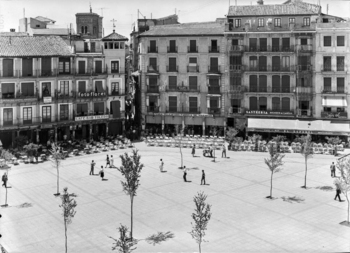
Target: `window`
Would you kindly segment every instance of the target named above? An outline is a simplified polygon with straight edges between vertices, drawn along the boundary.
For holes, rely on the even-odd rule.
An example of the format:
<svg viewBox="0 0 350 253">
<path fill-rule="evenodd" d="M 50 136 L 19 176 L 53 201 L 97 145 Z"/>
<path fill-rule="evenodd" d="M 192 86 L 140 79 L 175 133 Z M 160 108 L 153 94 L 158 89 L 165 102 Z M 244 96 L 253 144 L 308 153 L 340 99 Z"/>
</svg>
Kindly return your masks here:
<svg viewBox="0 0 350 253">
<path fill-rule="evenodd" d="M 51 83 L 49 82 L 46 82 L 42 83 L 42 95 L 43 97 L 47 97 L 51 96 Z"/>
<path fill-rule="evenodd" d="M 3 59 L 3 75 L 1 76 L 6 77 L 13 77 L 14 75 L 14 60 L 12 59 Z"/>
<path fill-rule="evenodd" d="M 149 97 L 149 102 L 148 100 L 149 106 L 148 104 L 149 108 L 149 111 L 154 112 L 159 112 L 158 107 L 158 96 L 149 96 L 148 99 Z"/>
<path fill-rule="evenodd" d="M 280 98 L 276 97 L 273 97 L 272 100 L 272 111 L 278 111 L 282 110 L 280 108 Z"/>
<path fill-rule="evenodd" d="M 278 56 L 272 56 L 272 71 L 280 71 L 280 64 L 281 66 L 280 61 L 280 57 Z"/>
<path fill-rule="evenodd" d="M 88 114 L 88 104 L 77 104 L 77 116 L 87 116 Z"/>
<path fill-rule="evenodd" d="M 158 82 L 158 77 L 156 76 L 150 76 L 148 77 L 149 85 L 149 89 L 152 93 L 153 90 L 153 92 L 157 92 L 159 91 Z"/>
<path fill-rule="evenodd" d="M 282 87 L 282 93 L 289 93 L 291 92 L 290 87 L 290 76 L 286 75 L 283 75 L 282 78 L 281 89 Z"/>
<path fill-rule="evenodd" d="M 157 51 L 156 40 L 150 40 L 150 43 L 149 52 L 155 52 L 156 54 Z"/>
<path fill-rule="evenodd" d="M 267 98 L 265 97 L 260 97 L 259 100 L 259 110 L 266 111 L 267 109 Z"/>
<path fill-rule="evenodd" d="M 239 111 L 240 106 L 241 108 L 241 100 L 239 99 L 231 99 L 232 114 L 233 113 L 238 113 Z"/>
<path fill-rule="evenodd" d="M 267 51 L 267 38 L 260 38 L 259 40 L 260 46 L 259 44 L 260 50 L 261 51 Z"/>
<path fill-rule="evenodd" d="M 43 106 L 42 109 L 42 122 L 51 122 L 51 106 Z"/>
<path fill-rule="evenodd" d="M 62 74 L 69 74 L 70 72 L 70 58 L 59 58 L 59 73 Z"/>
<path fill-rule="evenodd" d="M 282 70 L 285 71 L 289 71 L 290 65 L 290 57 L 288 56 L 282 56 Z"/>
<path fill-rule="evenodd" d="M 324 107 L 324 112 L 331 112 L 331 110 L 332 112 L 331 107 Z"/>
<path fill-rule="evenodd" d="M 344 56 L 340 56 L 338 57 L 337 58 L 337 71 L 344 71 L 345 69 L 345 58 Z"/>
<path fill-rule="evenodd" d="M 81 33 L 84 34 L 84 26 L 81 26 Z"/>
<path fill-rule="evenodd" d="M 119 49 L 119 44 L 120 46 L 119 42 L 114 42 L 114 49 Z"/>
<path fill-rule="evenodd" d="M 95 73 L 100 74 L 102 73 L 102 61 L 98 60 L 99 61 L 95 61 Z"/>
<path fill-rule="evenodd" d="M 157 65 L 157 58 L 149 58 L 149 71 L 156 71 L 158 70 Z"/>
<path fill-rule="evenodd" d="M 118 95 L 119 93 L 119 82 L 113 82 L 112 81 L 111 86 L 112 95 Z"/>
<path fill-rule="evenodd" d="M 109 46 L 108 49 L 114 49 L 114 43 L 113 42 L 109 42 Z"/>
<path fill-rule="evenodd" d="M 214 52 L 218 52 L 219 50 L 218 45 L 218 41 L 216 40 L 211 40 L 211 51 Z"/>
<path fill-rule="evenodd" d="M 305 38 L 301 38 L 300 41 L 300 45 L 307 45 L 307 39 Z"/>
<path fill-rule="evenodd" d="M 259 18 L 258 21 L 258 27 L 263 27 L 264 25 L 264 19 L 263 18 Z"/>
<path fill-rule="evenodd" d="M 331 39 L 333 38 L 330 36 L 324 36 L 324 47 L 328 47 L 332 46 Z"/>
<path fill-rule="evenodd" d="M 190 40 L 189 52 L 197 52 L 198 51 L 197 48 L 196 40 Z"/>
<path fill-rule="evenodd" d="M 290 98 L 286 97 L 283 97 L 282 100 L 282 111 L 287 112 L 291 111 L 290 110 Z"/>
<path fill-rule="evenodd" d="M 172 112 L 177 112 L 177 97 L 175 96 L 169 96 L 169 110 L 167 111 Z"/>
<path fill-rule="evenodd" d="M 249 109 L 252 110 L 257 110 L 258 108 L 258 106 L 257 97 L 250 97 L 249 100 Z"/>
<path fill-rule="evenodd" d="M 336 109 L 338 114 L 340 112 L 345 112 L 345 108 L 343 107 L 338 107 Z"/>
<path fill-rule="evenodd" d="M 94 114 L 97 115 L 103 115 L 104 113 L 104 102 L 97 102 L 95 103 L 94 104 Z"/>
<path fill-rule="evenodd" d="M 208 92 L 212 94 L 220 94 L 220 87 L 219 78 L 217 77 L 209 77 L 209 83 Z"/>
<path fill-rule="evenodd" d="M 332 71 L 331 60 L 331 56 L 322 57 L 324 58 L 323 62 L 324 64 L 323 68 L 323 71 Z"/>
<path fill-rule="evenodd" d="M 295 18 L 289 18 L 289 24 L 295 24 Z"/>
<path fill-rule="evenodd" d="M 337 46 L 345 46 L 345 36 L 337 36 Z"/>
<path fill-rule="evenodd" d="M 280 85 L 281 81 L 280 80 L 280 76 L 276 75 L 275 75 L 273 76 L 272 77 L 272 92 L 275 93 L 279 93 L 280 91 Z"/>
<path fill-rule="evenodd" d="M 32 107 L 24 107 L 23 110 L 23 124 L 31 124 L 32 122 Z"/>
<path fill-rule="evenodd" d="M 78 81 L 78 92 L 81 93 L 86 93 L 86 82 L 84 81 Z"/>
<path fill-rule="evenodd" d="M 274 26 L 277 27 L 281 27 L 281 18 L 275 18 L 274 21 Z"/>
<path fill-rule="evenodd" d="M 95 91 L 96 93 L 100 93 L 101 94 L 105 92 L 105 90 L 103 88 L 103 81 L 95 81 Z"/>
<path fill-rule="evenodd" d="M 259 92 L 267 92 L 267 76 L 265 75 L 260 75 L 259 78 Z"/>
<path fill-rule="evenodd" d="M 280 47 L 280 39 L 278 38 L 272 38 L 272 51 L 277 52 L 279 51 Z"/>
<path fill-rule="evenodd" d="M 267 57 L 265 56 L 260 56 L 259 59 L 259 71 L 266 71 L 267 69 Z"/>
<path fill-rule="evenodd" d="M 250 70 L 254 70 L 257 69 L 257 56 L 250 56 L 249 61 Z"/>
<path fill-rule="evenodd" d="M 257 38 L 250 38 L 249 41 L 249 51 L 254 52 L 257 50 Z"/>
<path fill-rule="evenodd" d="M 112 61 L 111 64 L 111 73 L 119 73 L 119 61 Z"/>
<path fill-rule="evenodd" d="M 14 98 L 15 96 L 15 84 L 13 83 L 2 83 L 1 85 L 2 97 L 3 99 L 7 99 Z"/>
<path fill-rule="evenodd" d="M 4 108 L 3 111 L 3 122 L 4 126 L 13 125 L 13 109 L 11 108 Z"/>
<path fill-rule="evenodd" d="M 177 86 L 177 76 L 169 76 L 169 89 L 174 90 L 176 90 Z"/>
<path fill-rule="evenodd" d="M 120 42 L 120 49 L 124 49 L 125 48 L 124 43 L 125 42 Z"/>
<path fill-rule="evenodd" d="M 176 47 L 176 40 L 170 40 L 169 43 L 169 52 L 177 52 Z"/>
<path fill-rule="evenodd" d="M 24 77 L 29 76 L 33 76 L 33 60 L 30 58 L 22 58 L 22 76 Z"/>
<path fill-rule="evenodd" d="M 241 19 L 235 19 L 235 26 L 236 28 L 241 27 Z"/>
<path fill-rule="evenodd" d="M 69 96 L 69 81 L 60 81 L 60 94 L 65 96 Z"/>
<path fill-rule="evenodd" d="M 240 56 L 230 56 L 230 70 L 241 70 L 242 62 L 242 57 Z"/>
<path fill-rule="evenodd" d="M 303 26 L 310 26 L 310 18 L 308 17 L 304 18 L 303 19 Z"/>
<path fill-rule="evenodd" d="M 108 49 L 108 43 L 104 43 L 104 48 L 107 49 Z"/>
<path fill-rule="evenodd" d="M 290 38 L 282 38 L 282 47 L 284 51 L 289 51 L 290 49 Z"/>
<path fill-rule="evenodd" d="M 237 86 L 241 86 L 241 76 L 237 76 L 233 75 L 234 76 L 230 76 L 230 84 L 231 88 L 229 89 L 234 90 L 240 89 L 241 88 Z"/>
<path fill-rule="evenodd" d="M 211 57 L 210 60 L 210 71 L 217 72 L 219 71 L 219 65 L 217 56 L 216 58 Z"/>
<path fill-rule="evenodd" d="M 33 97 L 34 95 L 34 83 L 21 83 L 21 95 L 25 97 Z"/>
<path fill-rule="evenodd" d="M 189 89 L 192 90 L 197 90 L 198 84 L 198 77 L 196 76 L 189 76 Z"/>
<path fill-rule="evenodd" d="M 88 42 L 84 42 L 84 52 L 89 52 L 89 46 Z"/>
<path fill-rule="evenodd" d="M 249 76 L 249 91 L 252 92 L 257 92 L 258 90 L 257 76 L 256 75 L 253 75 Z"/>
<path fill-rule="evenodd" d="M 324 77 L 324 83 L 323 92 L 330 92 L 332 91 L 331 82 L 332 84 L 332 79 L 329 77 Z"/>
<path fill-rule="evenodd" d="M 51 76 L 51 58 L 49 57 L 44 57 L 42 58 L 41 59 L 41 75 L 44 76 Z"/>
<path fill-rule="evenodd" d="M 175 72 L 177 71 L 177 65 L 176 58 L 171 57 L 170 59 L 169 57 L 169 62 L 168 71 Z"/>
<path fill-rule="evenodd" d="M 85 74 L 86 72 L 86 70 L 85 65 L 86 65 L 85 61 L 78 61 L 78 74 Z"/>
<path fill-rule="evenodd" d="M 189 112 L 192 113 L 197 113 L 199 112 L 198 103 L 198 98 L 196 97 L 189 97 Z"/>
<path fill-rule="evenodd" d="M 304 71 L 309 69 L 310 67 L 309 68 L 310 61 L 311 59 L 307 56 L 299 56 L 298 59 L 298 64 L 300 69 L 298 69 Z"/>
<path fill-rule="evenodd" d="M 189 57 L 189 63 L 192 64 L 197 64 L 197 58 L 195 57 Z"/>
<path fill-rule="evenodd" d="M 341 77 L 340 79 L 338 76 L 337 81 L 337 93 L 345 93 L 345 85 L 344 87 L 345 82 L 345 78 Z"/>
<path fill-rule="evenodd" d="M 218 110 L 214 110 L 220 108 L 219 103 L 219 98 L 211 97 L 210 96 L 209 105 L 210 107 L 208 108 L 213 109 L 215 109 L 210 111 L 213 113 L 218 112 Z"/>
</svg>

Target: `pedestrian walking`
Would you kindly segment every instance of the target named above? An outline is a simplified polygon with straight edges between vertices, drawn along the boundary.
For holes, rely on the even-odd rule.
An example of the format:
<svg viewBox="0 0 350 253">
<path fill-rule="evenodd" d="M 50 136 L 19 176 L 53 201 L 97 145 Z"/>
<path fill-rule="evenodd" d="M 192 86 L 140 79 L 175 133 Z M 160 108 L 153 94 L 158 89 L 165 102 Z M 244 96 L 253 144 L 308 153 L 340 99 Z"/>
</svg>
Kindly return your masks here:
<svg viewBox="0 0 350 253">
<path fill-rule="evenodd" d="M 336 177 L 335 172 L 336 168 L 334 164 L 334 163 L 333 161 L 330 167 L 331 173 L 331 177 Z"/>
<path fill-rule="evenodd" d="M 160 160 L 160 172 L 163 172 L 164 164 L 163 160 L 161 158 Z"/>
<path fill-rule="evenodd" d="M 209 147 L 210 156 L 213 157 L 213 148 L 211 144 Z"/>
<path fill-rule="evenodd" d="M 226 149 L 225 144 L 222 144 L 222 158 L 225 156 L 226 159 Z"/>
<path fill-rule="evenodd" d="M 95 164 L 94 160 L 92 160 L 91 165 L 90 174 L 88 175 L 94 175 L 94 167 L 96 163 Z"/>
<path fill-rule="evenodd" d="M 108 164 L 109 168 L 110 168 L 110 159 L 108 154 L 107 153 L 106 162 L 106 169 Z"/>
<path fill-rule="evenodd" d="M 184 175 L 183 176 L 184 182 L 187 182 L 187 170 L 185 166 L 183 167 L 184 171 Z"/>
<path fill-rule="evenodd" d="M 195 143 L 192 148 L 192 153 L 191 151 L 193 158 L 195 155 Z"/>
<path fill-rule="evenodd" d="M 7 184 L 8 178 L 7 173 L 5 172 L 2 177 L 2 183 L 3 181 L 2 188 L 4 185 L 6 189 L 7 188 Z"/>
<path fill-rule="evenodd" d="M 202 184 L 206 185 L 205 178 L 205 173 L 203 169 L 202 171 L 201 184 L 202 186 Z M 203 182 L 204 182 L 204 183 L 203 184 Z"/>
<path fill-rule="evenodd" d="M 102 165 L 99 173 L 102 180 L 103 182 L 104 178 L 104 169 Z"/>
<path fill-rule="evenodd" d="M 341 197 L 340 199 L 341 188 L 339 184 L 340 183 L 336 183 L 336 194 L 334 199 L 335 201 L 338 196 L 339 201 L 342 202 Z"/>
<path fill-rule="evenodd" d="M 111 155 L 110 162 L 110 167 L 114 168 L 114 160 L 113 155 Z"/>
</svg>

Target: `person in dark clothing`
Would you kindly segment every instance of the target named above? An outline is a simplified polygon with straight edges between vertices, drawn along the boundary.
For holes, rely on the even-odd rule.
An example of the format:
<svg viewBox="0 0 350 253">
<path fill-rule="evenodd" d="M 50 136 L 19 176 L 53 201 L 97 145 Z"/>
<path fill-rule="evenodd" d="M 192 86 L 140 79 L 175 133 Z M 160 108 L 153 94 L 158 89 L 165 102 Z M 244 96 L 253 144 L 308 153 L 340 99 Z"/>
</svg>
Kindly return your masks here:
<svg viewBox="0 0 350 253">
<path fill-rule="evenodd" d="M 195 145 L 193 145 L 192 149 L 192 153 L 191 151 L 193 158 L 195 155 Z"/>
<path fill-rule="evenodd" d="M 202 185 L 204 181 L 204 185 L 206 185 L 205 178 L 205 173 L 203 169 L 202 171 L 201 184 Z"/>
<path fill-rule="evenodd" d="M 331 173 L 331 177 L 336 177 L 335 173 L 336 167 L 334 164 L 334 163 L 333 161 L 330 167 Z"/>
<path fill-rule="evenodd" d="M 109 168 L 110 168 L 110 160 L 108 155 L 107 154 L 106 161 L 106 169 L 108 164 Z"/>
<path fill-rule="evenodd" d="M 335 201 L 338 196 L 339 201 L 342 202 L 341 198 L 340 197 L 341 189 L 339 184 L 336 184 L 336 195 L 334 199 Z"/>
<path fill-rule="evenodd" d="M 99 173 L 102 180 L 103 182 L 104 178 L 104 169 L 102 165 L 101 168 L 101 169 Z"/>
<path fill-rule="evenodd" d="M 187 177 L 186 179 L 187 175 L 187 170 L 185 166 L 183 167 L 184 173 L 183 178 L 185 183 L 186 181 L 187 183 Z"/>
<path fill-rule="evenodd" d="M 2 186 L 6 186 L 4 187 L 7 188 L 7 184 L 8 178 L 6 171 L 2 177 L 2 182 L 3 182 Z"/>
<path fill-rule="evenodd" d="M 88 175 L 94 175 L 94 167 L 96 163 L 95 164 L 94 160 L 92 160 L 91 165 L 90 174 Z"/>
</svg>

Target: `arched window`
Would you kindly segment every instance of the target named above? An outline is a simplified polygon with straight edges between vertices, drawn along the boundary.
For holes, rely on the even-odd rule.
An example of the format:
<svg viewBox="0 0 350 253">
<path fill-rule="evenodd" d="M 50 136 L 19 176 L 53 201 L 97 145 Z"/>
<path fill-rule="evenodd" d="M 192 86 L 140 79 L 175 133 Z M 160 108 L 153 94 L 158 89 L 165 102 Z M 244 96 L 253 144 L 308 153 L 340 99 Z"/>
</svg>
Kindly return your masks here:
<svg viewBox="0 0 350 253">
<path fill-rule="evenodd" d="M 259 78 L 259 92 L 267 92 L 267 76 L 265 75 L 260 75 Z"/>
<path fill-rule="evenodd" d="M 277 93 L 281 92 L 280 91 L 280 76 L 275 75 L 273 76 L 272 77 L 272 92 Z"/>
<path fill-rule="evenodd" d="M 249 78 L 249 91 L 252 92 L 256 92 L 258 91 L 257 86 L 257 76 L 255 75 L 251 75 Z"/>
<path fill-rule="evenodd" d="M 265 97 L 260 97 L 259 100 L 259 110 L 266 111 L 267 109 L 267 98 Z"/>
<path fill-rule="evenodd" d="M 258 109 L 257 102 L 257 97 L 250 97 L 249 100 L 249 106 L 250 110 L 256 110 Z"/>
<path fill-rule="evenodd" d="M 290 98 L 286 97 L 283 97 L 282 100 L 282 111 L 290 111 Z"/>
<path fill-rule="evenodd" d="M 285 93 L 290 93 L 290 76 L 286 75 L 285 75 L 283 76 L 282 77 L 282 92 Z"/>
<path fill-rule="evenodd" d="M 281 110 L 280 105 L 280 98 L 278 97 L 273 97 L 272 100 L 272 110 L 275 111 L 279 111 Z"/>
</svg>

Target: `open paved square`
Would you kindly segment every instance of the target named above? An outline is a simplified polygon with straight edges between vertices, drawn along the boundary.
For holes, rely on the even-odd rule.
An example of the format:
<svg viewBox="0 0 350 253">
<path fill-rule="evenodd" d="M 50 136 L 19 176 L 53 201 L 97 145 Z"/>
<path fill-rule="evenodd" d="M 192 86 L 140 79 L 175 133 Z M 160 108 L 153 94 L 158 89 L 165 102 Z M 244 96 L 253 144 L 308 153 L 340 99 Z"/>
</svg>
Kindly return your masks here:
<svg viewBox="0 0 350 253">
<path fill-rule="evenodd" d="M 190 149 L 183 149 L 185 166 L 191 169 L 186 176 L 190 183 L 182 182 L 183 171 L 179 169 L 180 163 L 179 148 L 148 147 L 143 143 L 136 144 L 142 157 L 141 161 L 145 166 L 141 174 L 141 184 L 134 202 L 134 238 L 141 239 L 158 231 L 170 231 L 175 234 L 175 238 L 156 246 L 140 241 L 135 252 L 198 252 L 198 246 L 189 233 L 191 229 L 191 214 L 194 210 L 193 195 L 202 190 L 208 195 L 207 202 L 212 205 L 212 215 L 205 238 L 208 242 L 203 243 L 202 252 L 338 252 L 350 251 L 350 228 L 338 224 L 346 219 L 347 202 L 334 201 L 335 191 L 325 191 L 318 188 L 324 186 L 333 186 L 329 165 L 336 159 L 332 156 L 316 155 L 309 160 L 308 183 L 309 190 L 301 189 L 304 181 L 304 160 L 300 154 L 286 154 L 283 172 L 275 174 L 273 194 L 275 200 L 265 199 L 269 195 L 270 173 L 264 162 L 267 153 L 227 151 L 227 159 L 221 157 L 221 151 L 216 152 L 216 162 L 202 156 L 202 150 L 196 150 L 197 157 L 192 158 Z M 77 194 L 77 212 L 68 228 L 68 252 L 111 252 L 113 240 L 108 237 L 119 237 L 117 229 L 121 223 L 130 227 L 130 198 L 124 194 L 120 181 L 124 179 L 116 169 L 105 169 L 105 177 L 109 181 L 101 181 L 100 176 L 89 176 L 91 159 L 96 161 L 95 174 L 101 165 L 105 166 L 105 158 L 107 153 L 114 156 L 116 166 L 120 165 L 119 155 L 132 150 L 127 149 L 68 158 L 64 160 L 60 172 L 60 190 L 67 186 L 69 191 Z M 1 243 L 9 253 L 24 252 L 48 252 L 53 253 L 64 252 L 64 227 L 60 199 L 53 196 L 56 191 L 56 171 L 49 162 L 35 164 L 22 164 L 12 167 L 9 176 L 8 200 L 10 207 L 1 209 Z M 296 196 L 306 199 L 300 203 L 289 203 L 281 198 Z M 206 173 L 207 186 L 200 186 L 202 168 Z M 164 159 L 166 174 L 159 171 L 160 157 Z M 1 187 L 1 204 L 4 202 L 5 190 Z M 28 202 L 31 206 L 23 207 Z"/>
</svg>

